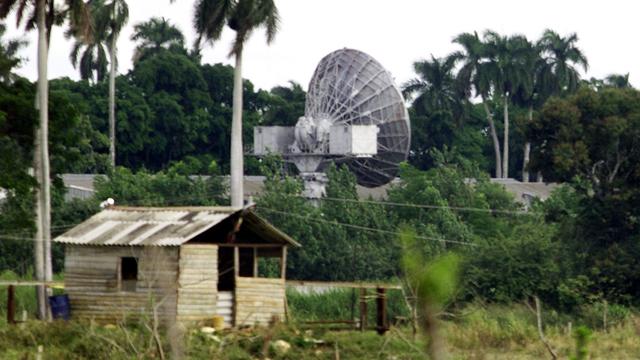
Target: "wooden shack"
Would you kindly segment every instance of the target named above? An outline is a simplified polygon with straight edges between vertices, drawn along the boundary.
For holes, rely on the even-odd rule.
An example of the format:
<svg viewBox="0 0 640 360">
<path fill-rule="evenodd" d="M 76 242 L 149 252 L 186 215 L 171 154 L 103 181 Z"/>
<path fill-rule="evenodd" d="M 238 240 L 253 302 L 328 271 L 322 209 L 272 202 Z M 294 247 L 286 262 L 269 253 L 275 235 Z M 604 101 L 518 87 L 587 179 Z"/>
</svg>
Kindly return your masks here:
<svg viewBox="0 0 640 360">
<path fill-rule="evenodd" d="M 112 207 L 102 211 L 53 240 L 65 245 L 65 263 L 64 278 L 66 292 L 70 298 L 71 314 L 73 318 L 93 319 L 102 322 L 111 322 L 133 317 L 153 314 L 152 309 L 164 321 L 185 323 L 210 320 L 216 315 L 224 317 L 226 326 L 264 324 L 276 317 L 283 319 L 285 314 L 285 276 L 287 248 L 300 246 L 295 241 L 259 216 L 251 208 L 237 209 L 222 207 Z"/>
</svg>

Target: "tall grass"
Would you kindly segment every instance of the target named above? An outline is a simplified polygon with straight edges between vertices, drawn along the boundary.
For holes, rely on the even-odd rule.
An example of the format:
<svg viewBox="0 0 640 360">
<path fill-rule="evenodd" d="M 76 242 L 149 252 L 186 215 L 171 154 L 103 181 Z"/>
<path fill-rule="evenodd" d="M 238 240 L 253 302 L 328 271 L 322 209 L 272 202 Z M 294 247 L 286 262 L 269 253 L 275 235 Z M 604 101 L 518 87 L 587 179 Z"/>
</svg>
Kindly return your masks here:
<svg viewBox="0 0 640 360">
<path fill-rule="evenodd" d="M 19 286 L 15 288 L 16 310 L 16 315 L 19 319 L 23 311 L 26 311 L 29 317 L 33 317 L 36 312 L 36 306 L 35 287 L 31 286 Z M 8 286 L 0 286 L 0 316 L 1 314 L 0 322 L 6 322 L 6 317 L 8 294 Z M 26 278 L 11 271 L 6 270 L 6 271 L 0 273 L 0 280 L 8 281 L 9 280 L 32 280 L 31 275 Z"/>
<path fill-rule="evenodd" d="M 359 303 L 360 293 L 358 289 L 335 289 L 320 293 L 315 292 L 307 293 L 301 293 L 294 289 L 287 289 L 287 299 L 290 313 L 295 321 L 301 322 L 308 321 L 331 320 L 355 320 L 359 318 Z M 409 316 L 409 310 L 399 290 L 387 290 L 386 294 L 387 300 L 387 311 L 388 319 L 392 322 L 397 319 L 402 317 L 407 318 Z M 369 290 L 367 296 L 367 317 L 369 324 L 375 324 L 376 310 L 375 290 Z"/>
<path fill-rule="evenodd" d="M 453 320 L 444 323 L 446 330 L 449 347 L 456 352 L 463 352 L 469 358 L 495 358 L 499 354 L 511 354 L 507 358 L 516 359 L 537 357 L 546 359 L 548 355 L 538 335 L 535 314 L 532 310 L 522 304 L 481 306 L 473 303 L 460 311 Z M 602 305 L 595 304 L 584 308 L 573 314 L 561 314 L 552 310 L 542 311 L 544 333 L 547 339 L 562 358 L 567 358 L 576 354 L 575 339 L 576 330 L 582 328 L 590 328 L 594 333 L 586 349 L 593 359 L 605 358 L 628 359 L 640 358 L 640 320 L 631 309 L 615 310 L 614 321 L 609 324 L 606 332 L 602 325 Z M 593 326 L 583 326 L 590 323 Z"/>
<path fill-rule="evenodd" d="M 35 286 L 17 286 L 15 289 L 16 313 L 16 318 L 20 319 L 24 311 L 29 319 L 35 318 L 37 306 L 36 303 Z M 8 286 L 0 286 L 0 323 L 6 323 L 6 317 L 8 294 Z M 34 280 L 33 276 L 29 274 L 22 276 L 8 270 L 0 272 L 0 281 L 19 280 Z M 63 279 L 62 274 L 54 274 L 54 280 L 59 281 Z M 53 295 L 63 293 L 63 289 L 53 289 Z"/>
</svg>

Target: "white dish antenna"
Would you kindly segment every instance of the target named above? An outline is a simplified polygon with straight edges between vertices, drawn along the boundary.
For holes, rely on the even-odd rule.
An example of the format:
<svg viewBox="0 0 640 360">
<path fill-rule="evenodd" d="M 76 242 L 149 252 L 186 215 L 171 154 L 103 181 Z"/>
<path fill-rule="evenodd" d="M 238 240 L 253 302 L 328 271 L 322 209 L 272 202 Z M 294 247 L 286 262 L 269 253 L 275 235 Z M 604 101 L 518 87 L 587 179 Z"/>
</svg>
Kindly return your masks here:
<svg viewBox="0 0 640 360">
<path fill-rule="evenodd" d="M 408 114 L 401 93 L 390 74 L 372 57 L 360 51 L 351 49 L 341 49 L 328 54 L 319 63 L 310 82 L 305 105 L 305 113 L 294 127 L 255 127 L 254 132 L 254 155 L 264 155 L 270 152 L 280 154 L 287 160 L 295 164 L 305 182 L 307 197 L 316 198 L 324 194 L 326 179 L 323 170 L 329 162 L 346 165 L 356 176 L 358 184 L 368 187 L 376 187 L 386 184 L 396 177 L 399 162 L 406 160 L 410 145 L 410 126 Z"/>
</svg>

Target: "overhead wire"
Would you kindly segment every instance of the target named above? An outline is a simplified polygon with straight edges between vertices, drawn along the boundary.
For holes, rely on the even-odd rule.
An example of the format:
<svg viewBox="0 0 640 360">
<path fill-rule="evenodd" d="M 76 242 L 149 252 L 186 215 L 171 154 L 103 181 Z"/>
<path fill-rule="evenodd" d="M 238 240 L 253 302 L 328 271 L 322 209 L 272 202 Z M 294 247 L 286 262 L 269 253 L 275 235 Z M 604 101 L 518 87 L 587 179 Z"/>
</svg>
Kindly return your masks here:
<svg viewBox="0 0 640 360">
<path fill-rule="evenodd" d="M 404 203 L 385 201 L 328 197 L 323 197 L 318 200 L 327 201 L 364 204 L 397 207 L 402 207 L 426 209 L 447 209 L 457 211 L 480 212 L 493 214 L 520 215 L 535 216 L 536 214 L 521 210 L 510 210 L 452 206 Z M 154 200 L 146 199 L 138 199 L 125 202 L 123 206 L 130 205 L 166 206 L 166 202 L 178 202 L 184 200 L 199 198 L 203 193 L 170 198 L 163 197 L 163 201 L 154 202 Z M 376 231 L 398 235 L 397 232 L 379 229 L 370 228 L 358 225 L 341 223 L 319 219 L 314 221 L 327 222 L 353 228 L 369 231 Z M 27 239 L 35 241 L 32 237 L 27 237 L 13 236 L 18 234 L 30 231 L 26 229 L 10 233 L 0 233 L 0 238 L 9 239 Z M 475 246 L 477 245 L 459 241 L 436 238 L 422 237 L 427 240 L 441 241 Z M 63 230 L 71 228 L 81 223 L 61 224 L 53 226 L 50 229 L 59 230 Z M 288 197 L 307 198 L 302 195 L 298 194 L 280 194 Z M 286 215 L 306 219 L 308 218 L 297 214 L 285 213 Z M 276 212 L 276 210 L 260 207 L 259 209 Z M 204 192 L 204 195 L 214 195 L 214 192 Z"/>
<path fill-rule="evenodd" d="M 311 219 L 305 216 L 263 207 L 259 207 L 258 211 L 264 211 L 297 218 L 311 222 L 318 222 L 366 231 L 382 233 L 397 236 L 401 234 L 400 232 L 380 229 L 373 228 L 359 225 L 343 223 L 334 220 L 316 219 Z M 462 241 L 445 239 L 437 237 L 430 237 L 419 235 L 415 235 L 415 238 L 439 242 L 456 244 L 468 246 L 479 246 L 476 244 Z M 39 241 L 32 237 L 7 235 L 8 234 L 0 234 L 0 239 L 12 240 L 35 241 Z M 81 223 L 68 225 L 69 228 L 80 224 Z"/>
<path fill-rule="evenodd" d="M 422 204 L 402 203 L 385 201 L 358 199 L 326 197 L 322 197 L 317 200 L 324 201 L 337 201 L 353 203 L 361 203 L 386 206 L 415 208 L 434 209 L 447 209 L 457 211 L 480 212 L 495 214 L 524 215 L 531 216 L 535 216 L 536 214 L 523 210 L 506 210 L 500 209 L 465 207 L 442 205 L 430 205 Z M 291 196 L 304 198 L 304 195 L 293 195 Z"/>
<path fill-rule="evenodd" d="M 383 233 L 398 236 L 402 234 L 400 232 L 367 227 L 358 225 L 343 223 L 336 221 L 327 220 L 321 219 L 311 219 L 305 216 L 272 209 L 264 207 L 260 207 L 257 211 L 265 211 L 280 214 L 297 218 L 311 222 L 319 222 L 328 224 L 333 225 L 337 225 L 366 231 Z M 419 235 L 415 235 L 415 239 L 416 238 L 433 241 L 452 243 L 469 246 L 478 246 L 477 244 L 461 241 L 455 240 L 451 240 L 435 237 L 428 237 Z"/>
<path fill-rule="evenodd" d="M 164 197 L 162 201 L 155 202 L 149 199 L 139 199 L 126 201 L 126 202 L 120 206 L 137 206 L 141 205 L 148 206 L 171 206 L 169 205 L 165 205 L 169 202 L 178 202 L 184 200 L 195 199 L 199 199 L 204 194 L 191 194 L 191 195 L 175 197 Z M 49 227 L 53 230 L 63 230 L 71 228 L 83 222 L 81 221 L 77 223 L 72 223 L 60 224 Z M 31 229 L 24 229 L 20 230 L 16 230 L 10 233 L 0 233 L 0 237 L 4 237 L 4 235 L 14 235 L 31 232 Z M 204 195 L 214 195 L 217 193 L 211 192 L 205 192 Z M 201 206 L 199 205 L 191 205 L 194 206 Z M 207 204 L 202 206 L 208 206 Z"/>
</svg>

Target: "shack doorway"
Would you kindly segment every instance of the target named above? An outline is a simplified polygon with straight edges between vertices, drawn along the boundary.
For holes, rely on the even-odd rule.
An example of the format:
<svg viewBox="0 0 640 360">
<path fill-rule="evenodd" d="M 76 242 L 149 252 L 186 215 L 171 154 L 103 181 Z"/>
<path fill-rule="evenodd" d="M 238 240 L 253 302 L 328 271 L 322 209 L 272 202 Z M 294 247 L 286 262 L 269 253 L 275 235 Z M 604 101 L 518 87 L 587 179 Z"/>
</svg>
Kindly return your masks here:
<svg viewBox="0 0 640 360">
<path fill-rule="evenodd" d="M 235 287 L 235 277 L 234 254 L 234 247 L 219 247 L 218 252 L 218 291 L 233 291 Z"/>
<path fill-rule="evenodd" d="M 216 314 L 223 317 L 225 327 L 229 327 L 233 326 L 233 321 L 234 315 L 233 311 L 235 282 L 234 247 L 218 247 L 218 288 L 216 306 Z"/>
</svg>

